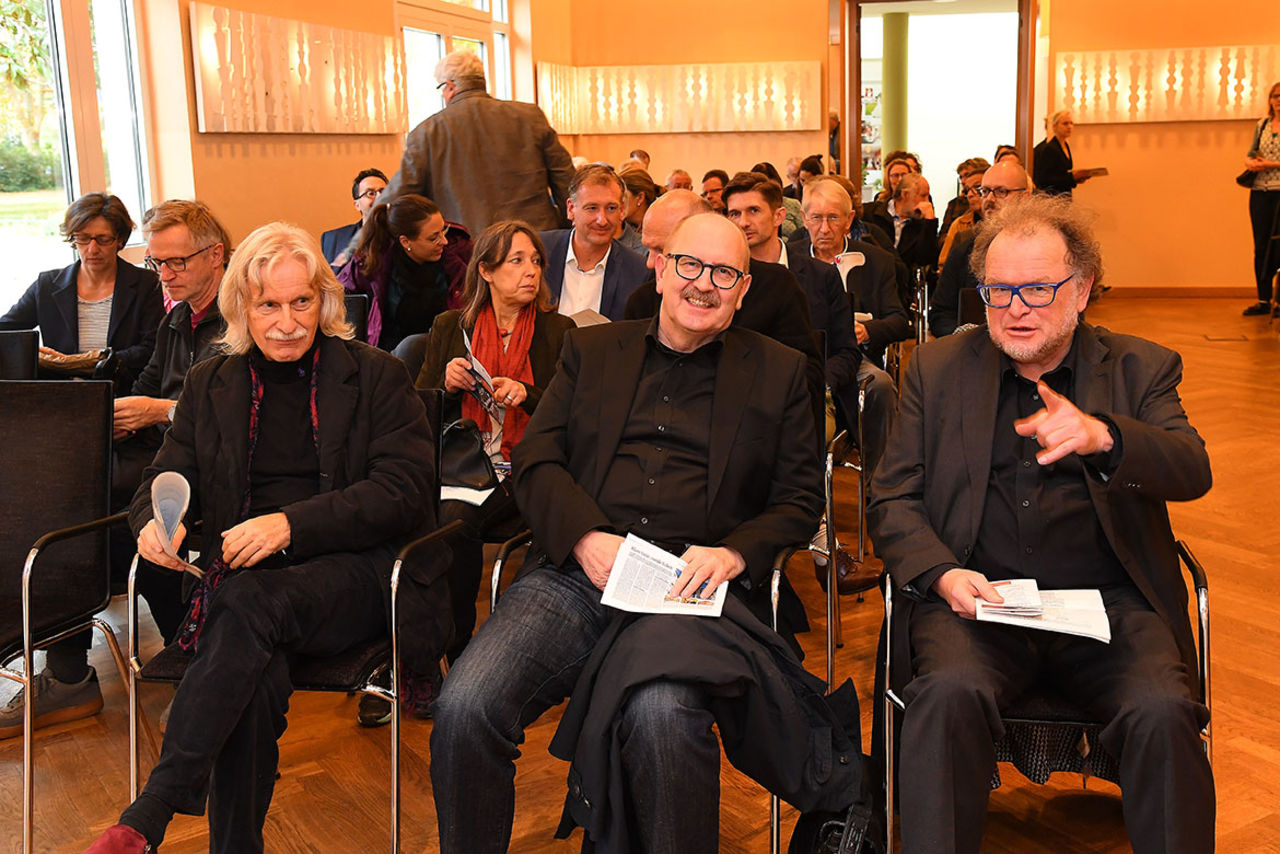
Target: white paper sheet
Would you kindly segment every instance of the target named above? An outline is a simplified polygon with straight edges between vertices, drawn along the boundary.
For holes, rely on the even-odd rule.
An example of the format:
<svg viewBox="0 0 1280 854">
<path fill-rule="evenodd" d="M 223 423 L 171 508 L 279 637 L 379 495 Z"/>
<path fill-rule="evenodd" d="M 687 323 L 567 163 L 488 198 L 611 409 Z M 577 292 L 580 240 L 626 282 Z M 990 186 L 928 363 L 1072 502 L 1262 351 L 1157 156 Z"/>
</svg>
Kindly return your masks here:
<svg viewBox="0 0 1280 854">
<path fill-rule="evenodd" d="M 628 535 L 620 548 L 610 573 L 602 598 L 602 604 L 634 613 L 681 614 L 715 617 L 721 616 L 728 582 L 723 582 L 707 597 L 688 597 L 676 600 L 668 595 L 685 566 L 683 561 L 666 551 L 634 535 Z"/>
</svg>

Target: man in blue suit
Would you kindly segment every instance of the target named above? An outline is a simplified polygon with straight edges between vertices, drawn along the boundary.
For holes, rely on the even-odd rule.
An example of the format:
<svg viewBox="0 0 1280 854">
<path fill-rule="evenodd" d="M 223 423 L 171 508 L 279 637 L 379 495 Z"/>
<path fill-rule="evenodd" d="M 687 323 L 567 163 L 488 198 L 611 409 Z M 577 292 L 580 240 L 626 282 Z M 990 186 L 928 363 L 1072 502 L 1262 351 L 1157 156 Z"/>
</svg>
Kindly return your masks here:
<svg viewBox="0 0 1280 854">
<path fill-rule="evenodd" d="M 571 316 L 585 310 L 595 311 L 612 321 L 624 319 L 626 301 L 632 291 L 650 277 L 644 259 L 616 240 L 624 213 L 623 202 L 625 187 L 620 177 L 609 166 L 594 164 L 578 170 L 570 184 L 567 208 L 573 228 L 542 232 L 541 237 L 545 245 L 544 276 L 562 315 Z"/>
<path fill-rule="evenodd" d="M 352 195 L 354 207 L 361 216 L 359 221 L 326 231 L 321 236 L 322 251 L 325 258 L 335 270 L 345 265 L 350 257 L 349 248 L 378 197 L 387 184 L 387 178 L 383 172 L 375 168 L 368 168 L 358 173 L 352 184 Z"/>
</svg>

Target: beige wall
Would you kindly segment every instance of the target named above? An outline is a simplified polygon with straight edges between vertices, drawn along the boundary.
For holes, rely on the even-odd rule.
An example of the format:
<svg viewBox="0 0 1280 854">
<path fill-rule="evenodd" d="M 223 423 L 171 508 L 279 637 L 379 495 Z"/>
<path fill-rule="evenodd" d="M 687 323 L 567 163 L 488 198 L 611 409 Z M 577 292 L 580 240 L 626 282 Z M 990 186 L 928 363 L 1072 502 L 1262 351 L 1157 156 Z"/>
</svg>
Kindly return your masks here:
<svg viewBox="0 0 1280 854">
<path fill-rule="evenodd" d="M 729 62 L 749 60 L 813 60 L 827 63 L 827 0 L 794 0 L 781 8 L 778 3 L 759 0 L 651 0 L 638 6 L 594 0 L 535 0 L 533 60 L 587 65 L 663 65 L 693 62 Z M 661 183 L 674 167 L 685 168 L 698 180 L 706 170 L 718 167 L 733 172 L 748 168 L 759 160 L 771 160 L 781 172 L 788 157 L 826 153 L 825 130 L 798 133 L 650 134 L 581 135 L 563 140 L 573 154 L 617 164 L 635 147 L 650 152 L 652 176 Z"/>
<path fill-rule="evenodd" d="M 356 220 L 350 194 L 350 180 L 363 168 L 374 166 L 390 174 L 397 168 L 403 141 L 398 135 L 199 134 L 197 128 L 187 3 L 182 0 L 144 0 L 141 6 L 144 70 L 150 81 L 157 198 L 196 197 L 209 204 L 237 242 L 261 223 L 282 218 L 316 233 Z M 326 25 L 394 34 L 393 4 L 387 0 L 362 5 L 357 23 L 348 0 L 214 0 L 219 5 Z"/>
<path fill-rule="evenodd" d="M 1247 211 L 1247 192 L 1234 184 L 1233 177 L 1241 171 L 1253 126 L 1250 121 L 1078 125 L 1071 141 L 1076 166 L 1106 166 L 1112 174 L 1089 182 L 1075 191 L 1076 200 L 1097 210 L 1108 280 L 1115 286 L 1193 290 L 1205 287 L 1223 288 L 1238 294 L 1253 293 L 1252 252 Z M 1273 0 L 1234 0 L 1211 8 L 1196 0 L 1054 0 L 1050 11 L 1049 39 L 1051 52 L 1074 50 L 1138 49 L 1280 43 L 1280 18 Z M 1257 106 L 1260 116 L 1266 107 L 1261 101 Z"/>
</svg>

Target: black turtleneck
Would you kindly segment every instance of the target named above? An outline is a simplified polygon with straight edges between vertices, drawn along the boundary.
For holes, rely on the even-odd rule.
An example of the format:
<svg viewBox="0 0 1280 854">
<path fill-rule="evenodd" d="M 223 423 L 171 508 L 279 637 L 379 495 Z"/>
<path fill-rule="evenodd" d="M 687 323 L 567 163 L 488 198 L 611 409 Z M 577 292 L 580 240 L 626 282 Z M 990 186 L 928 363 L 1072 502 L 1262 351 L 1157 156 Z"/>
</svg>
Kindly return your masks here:
<svg viewBox="0 0 1280 854">
<path fill-rule="evenodd" d="M 318 454 L 313 437 L 310 407 L 310 392 L 313 361 L 321 336 L 317 334 L 311 348 L 295 362 L 268 361 L 256 347 L 251 351 L 250 358 L 264 385 L 257 442 L 250 468 L 250 517 L 276 512 L 291 503 L 314 496 L 318 492 L 319 470 Z"/>
</svg>

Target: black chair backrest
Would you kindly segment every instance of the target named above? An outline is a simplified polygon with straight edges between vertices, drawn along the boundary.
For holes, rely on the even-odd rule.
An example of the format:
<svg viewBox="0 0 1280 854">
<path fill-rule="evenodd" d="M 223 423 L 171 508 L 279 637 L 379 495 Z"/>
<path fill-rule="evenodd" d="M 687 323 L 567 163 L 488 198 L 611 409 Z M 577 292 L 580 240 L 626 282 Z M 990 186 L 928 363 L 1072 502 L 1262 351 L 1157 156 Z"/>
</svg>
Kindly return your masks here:
<svg viewBox="0 0 1280 854">
<path fill-rule="evenodd" d="M 958 325 L 971 324 L 982 325 L 986 323 L 985 306 L 976 288 L 970 287 L 961 287 L 959 295 Z"/>
<path fill-rule="evenodd" d="M 436 388 L 434 389 L 418 389 L 418 393 L 426 409 L 427 421 L 432 433 L 433 455 L 433 466 L 436 476 L 437 487 L 434 493 L 435 503 L 435 518 L 439 520 L 439 512 L 440 492 L 439 488 L 440 470 L 441 444 L 443 434 L 444 390 Z"/>
<path fill-rule="evenodd" d="M 369 304 L 370 297 L 366 294 L 354 293 L 345 293 L 345 300 L 346 318 L 355 328 L 355 334 L 356 340 L 366 343 L 368 342 L 368 326 Z"/>
<path fill-rule="evenodd" d="M 35 330 L 21 330 L 19 331 L 0 331 L 0 380 L 34 380 L 37 375 L 39 333 Z"/>
<path fill-rule="evenodd" d="M 20 599 L 23 566 L 33 543 L 46 533 L 108 516 L 111 457 L 112 390 L 110 382 L 0 381 L 0 516 L 0 602 Z M 107 530 L 51 544 L 39 556 L 33 575 L 33 636 L 45 637 L 76 624 L 105 607 L 110 597 Z M 8 626 L 9 615 L 19 612 L 3 606 L 6 625 L 0 625 L 0 660 L 6 660 L 21 647 L 21 625 Z"/>
</svg>

